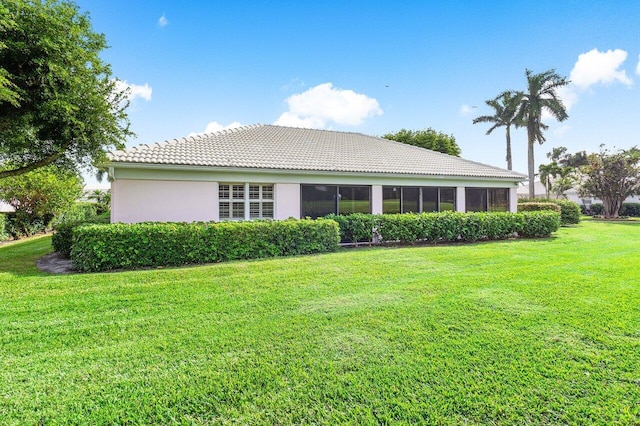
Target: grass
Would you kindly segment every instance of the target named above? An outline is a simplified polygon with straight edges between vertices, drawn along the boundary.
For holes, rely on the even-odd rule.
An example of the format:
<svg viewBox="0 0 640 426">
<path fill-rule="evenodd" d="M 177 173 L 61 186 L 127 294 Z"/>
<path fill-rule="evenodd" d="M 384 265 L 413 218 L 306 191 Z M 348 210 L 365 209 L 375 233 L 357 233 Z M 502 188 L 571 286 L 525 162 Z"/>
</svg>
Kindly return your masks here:
<svg viewBox="0 0 640 426">
<path fill-rule="evenodd" d="M 119 273 L 53 276 L 35 270 L 35 259 L 51 250 L 49 237 L 0 247 L 0 418 L 3 424 L 341 424 L 640 424 L 640 261 L 640 223 L 586 223 L 559 231 L 554 239 L 457 245 L 347 250 L 325 255 Z"/>
</svg>

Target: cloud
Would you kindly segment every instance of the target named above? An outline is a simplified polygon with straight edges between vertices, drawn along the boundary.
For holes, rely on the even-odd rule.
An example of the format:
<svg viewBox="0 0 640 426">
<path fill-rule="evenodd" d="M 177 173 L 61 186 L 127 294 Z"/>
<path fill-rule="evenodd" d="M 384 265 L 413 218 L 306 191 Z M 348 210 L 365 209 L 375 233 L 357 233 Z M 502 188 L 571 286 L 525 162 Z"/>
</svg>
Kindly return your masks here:
<svg viewBox="0 0 640 426">
<path fill-rule="evenodd" d="M 595 84 L 601 84 L 608 85 L 617 82 L 630 86 L 634 83 L 627 75 L 625 70 L 618 69 L 627 58 L 627 52 L 621 49 L 609 50 L 605 52 L 601 52 L 597 49 L 592 50 L 579 55 L 577 61 L 572 70 L 569 78 L 576 87 L 584 90 Z"/>
<path fill-rule="evenodd" d="M 616 83 L 621 83 L 627 86 L 633 86 L 633 81 L 627 75 L 625 70 L 619 69 L 627 57 L 627 52 L 620 49 L 608 50 L 605 52 L 601 52 L 597 49 L 593 49 L 585 53 L 580 54 L 569 76 L 570 84 L 566 86 L 558 88 L 557 93 L 562 100 L 567 110 L 569 110 L 578 102 L 579 94 L 598 84 L 606 86 Z M 551 118 L 550 114 L 545 111 L 543 114 L 543 119 L 547 119 Z M 640 73 L 640 62 L 635 72 Z"/>
<path fill-rule="evenodd" d="M 129 89 L 128 100 L 132 101 L 137 98 L 141 98 L 147 101 L 150 101 L 152 97 L 152 88 L 146 83 L 143 85 L 130 84 L 126 81 L 122 80 L 118 80 L 115 82 L 118 93 Z"/>
<path fill-rule="evenodd" d="M 289 110 L 283 113 L 274 124 L 288 126 L 314 128 L 325 128 L 330 121 L 337 124 L 356 126 L 362 124 L 364 120 L 370 117 L 383 114 L 378 101 L 363 94 L 358 94 L 351 90 L 345 90 L 333 87 L 332 83 L 324 83 L 311 88 L 304 92 L 290 96 L 286 100 Z"/>
<path fill-rule="evenodd" d="M 215 121 L 211 121 L 213 122 L 208 123 L 203 132 L 192 132 L 187 136 L 196 136 L 204 134 L 212 133 L 239 127 L 243 125 L 236 121 L 233 122 L 227 125 L 226 126 Z"/>
<path fill-rule="evenodd" d="M 558 88 L 556 91 L 560 99 L 561 99 L 567 110 L 570 110 L 574 104 L 578 101 L 578 94 L 574 87 L 570 84 L 563 87 Z"/>
<path fill-rule="evenodd" d="M 477 107 L 473 106 L 470 106 L 466 104 L 463 104 L 460 108 L 459 110 L 459 114 L 465 116 L 472 114 Z"/>
<path fill-rule="evenodd" d="M 158 26 L 162 28 L 168 25 L 169 23 L 168 19 L 166 17 L 164 12 L 158 20 Z"/>
<path fill-rule="evenodd" d="M 635 69 L 636 74 L 640 75 L 640 54 L 639 56 L 639 61 L 636 67 L 636 71 Z"/>
</svg>

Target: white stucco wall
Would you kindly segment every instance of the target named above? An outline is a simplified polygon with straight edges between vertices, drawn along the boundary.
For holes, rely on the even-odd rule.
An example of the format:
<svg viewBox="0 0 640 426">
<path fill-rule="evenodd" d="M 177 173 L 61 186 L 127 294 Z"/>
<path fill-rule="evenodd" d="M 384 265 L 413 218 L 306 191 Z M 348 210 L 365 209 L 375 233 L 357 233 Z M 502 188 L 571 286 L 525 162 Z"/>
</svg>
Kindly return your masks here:
<svg viewBox="0 0 640 426">
<path fill-rule="evenodd" d="M 129 223 L 145 221 L 210 221 L 216 219 L 217 205 L 217 182 L 137 180 L 120 179 L 112 182 L 112 204 L 111 221 Z"/>
<path fill-rule="evenodd" d="M 456 211 L 461 212 L 466 212 L 466 188 L 463 186 L 459 186 L 457 187 L 456 188 Z"/>
<path fill-rule="evenodd" d="M 373 214 L 383 214 L 383 187 L 380 185 L 372 185 L 371 196 L 371 208 Z"/>
<path fill-rule="evenodd" d="M 274 189 L 275 197 L 275 218 L 279 220 L 283 220 L 291 217 L 296 218 L 300 218 L 301 207 L 300 202 L 300 184 L 280 183 L 275 185 Z"/>
<path fill-rule="evenodd" d="M 509 191 L 509 211 L 512 212 L 517 212 L 517 203 L 518 199 L 517 192 L 517 188 L 510 188 Z"/>
<path fill-rule="evenodd" d="M 432 186 L 456 188 L 456 206 L 458 211 L 465 211 L 465 187 L 496 188 L 510 188 L 510 211 L 517 211 L 516 181 L 445 177 L 426 177 L 383 175 L 349 174 L 339 175 L 334 173 L 316 172 L 307 173 L 279 170 L 250 171 L 245 169 L 237 170 L 220 170 L 207 168 L 185 169 L 178 167 L 170 167 L 159 169 L 141 167 L 135 168 L 122 167 L 110 169 L 110 176 L 114 179 L 112 183 L 112 222 L 171 221 L 218 221 L 218 182 L 274 184 L 275 203 L 274 208 L 275 219 L 282 220 L 290 217 L 299 218 L 301 210 L 300 189 L 301 184 L 371 185 L 371 213 L 382 213 L 383 205 L 383 186 Z"/>
</svg>

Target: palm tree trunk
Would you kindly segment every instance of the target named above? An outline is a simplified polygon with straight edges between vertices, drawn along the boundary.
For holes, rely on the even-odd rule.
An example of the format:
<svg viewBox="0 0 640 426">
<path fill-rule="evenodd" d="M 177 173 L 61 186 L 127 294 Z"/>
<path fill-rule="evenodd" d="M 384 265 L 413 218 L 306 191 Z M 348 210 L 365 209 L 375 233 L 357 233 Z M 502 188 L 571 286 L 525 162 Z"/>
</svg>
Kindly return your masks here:
<svg viewBox="0 0 640 426">
<path fill-rule="evenodd" d="M 512 162 L 511 143 L 510 130 L 510 126 L 506 126 L 506 146 L 507 144 L 506 151 L 506 158 L 508 170 L 512 170 Z"/>
<path fill-rule="evenodd" d="M 529 198 L 535 198 L 535 172 L 534 149 L 534 136 L 533 129 L 528 127 L 528 164 L 529 186 Z"/>
</svg>

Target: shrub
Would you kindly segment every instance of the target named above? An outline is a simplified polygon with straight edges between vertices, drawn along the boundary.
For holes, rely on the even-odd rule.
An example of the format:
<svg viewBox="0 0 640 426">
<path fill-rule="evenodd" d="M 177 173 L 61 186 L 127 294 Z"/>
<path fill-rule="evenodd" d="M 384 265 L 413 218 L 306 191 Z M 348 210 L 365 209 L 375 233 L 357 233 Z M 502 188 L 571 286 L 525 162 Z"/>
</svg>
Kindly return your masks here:
<svg viewBox="0 0 640 426">
<path fill-rule="evenodd" d="M 60 223 L 56 225 L 52 237 L 52 245 L 55 251 L 59 253 L 64 257 L 70 258 L 73 240 L 73 234 L 76 228 L 84 224 L 90 223 L 95 224 L 105 224 L 109 223 L 109 216 L 102 215 L 98 216 L 95 215 L 88 220 L 79 220 L 77 221 Z"/>
<path fill-rule="evenodd" d="M 484 212 L 472 213 L 450 212 L 435 213 L 370 215 L 362 214 L 342 216 L 334 216 L 340 227 L 340 234 L 345 242 L 354 242 L 352 229 L 362 230 L 362 235 L 371 235 L 374 228 L 381 242 L 390 242 L 413 243 L 419 241 L 436 243 L 441 242 L 492 240 L 508 238 L 517 234 L 523 237 L 545 237 L 558 230 L 560 222 L 559 206 L 552 204 L 550 210 L 518 213 L 499 212 L 491 213 Z"/>
<path fill-rule="evenodd" d="M 65 211 L 60 215 L 57 216 L 55 220 L 54 227 L 61 223 L 76 222 L 87 222 L 91 221 L 96 217 L 97 213 L 97 208 L 95 203 L 83 202 L 75 202 L 69 209 Z"/>
<path fill-rule="evenodd" d="M 571 201 L 558 199 L 544 199 L 538 198 L 534 199 L 522 198 L 518 200 L 518 211 L 523 211 L 520 206 L 524 204 L 542 204 L 551 203 L 560 206 L 561 220 L 562 225 L 577 224 L 580 220 L 581 211 L 580 206 L 576 203 Z M 527 211 L 533 211 L 532 209 Z"/>
<path fill-rule="evenodd" d="M 619 216 L 632 217 L 640 217 L 640 203 L 623 203 L 619 212 Z M 596 203 L 591 205 L 588 211 L 585 206 L 581 204 L 582 213 L 596 216 L 605 214 L 604 213 L 603 203 Z"/>
<path fill-rule="evenodd" d="M 554 211 L 561 214 L 561 208 L 558 204 L 549 202 L 524 202 L 522 203 L 518 203 L 518 212 L 533 211 L 538 211 L 549 210 Z"/>
<path fill-rule="evenodd" d="M 561 207 L 561 221 L 562 225 L 574 224 L 578 224 L 580 221 L 580 217 L 581 213 L 580 206 L 576 203 L 571 201 L 565 200 L 555 200 L 554 202 Z"/>
<path fill-rule="evenodd" d="M 339 236 L 338 224 L 332 220 L 304 220 L 236 222 L 206 223 L 150 223 L 128 224 L 88 225 L 78 227 L 73 230 L 71 257 L 74 267 L 82 271 L 101 271 L 115 269 L 163 266 L 174 266 L 198 263 L 205 263 L 237 259 L 246 259 L 316 253 L 333 251 L 338 248 Z"/>
<path fill-rule="evenodd" d="M 519 235 L 526 238 L 532 238 L 549 237 L 551 233 L 557 231 L 561 225 L 561 218 L 557 213 L 548 211 L 539 211 L 535 212 L 531 212 L 521 213 L 524 215 L 524 219 L 518 232 Z"/>
</svg>

